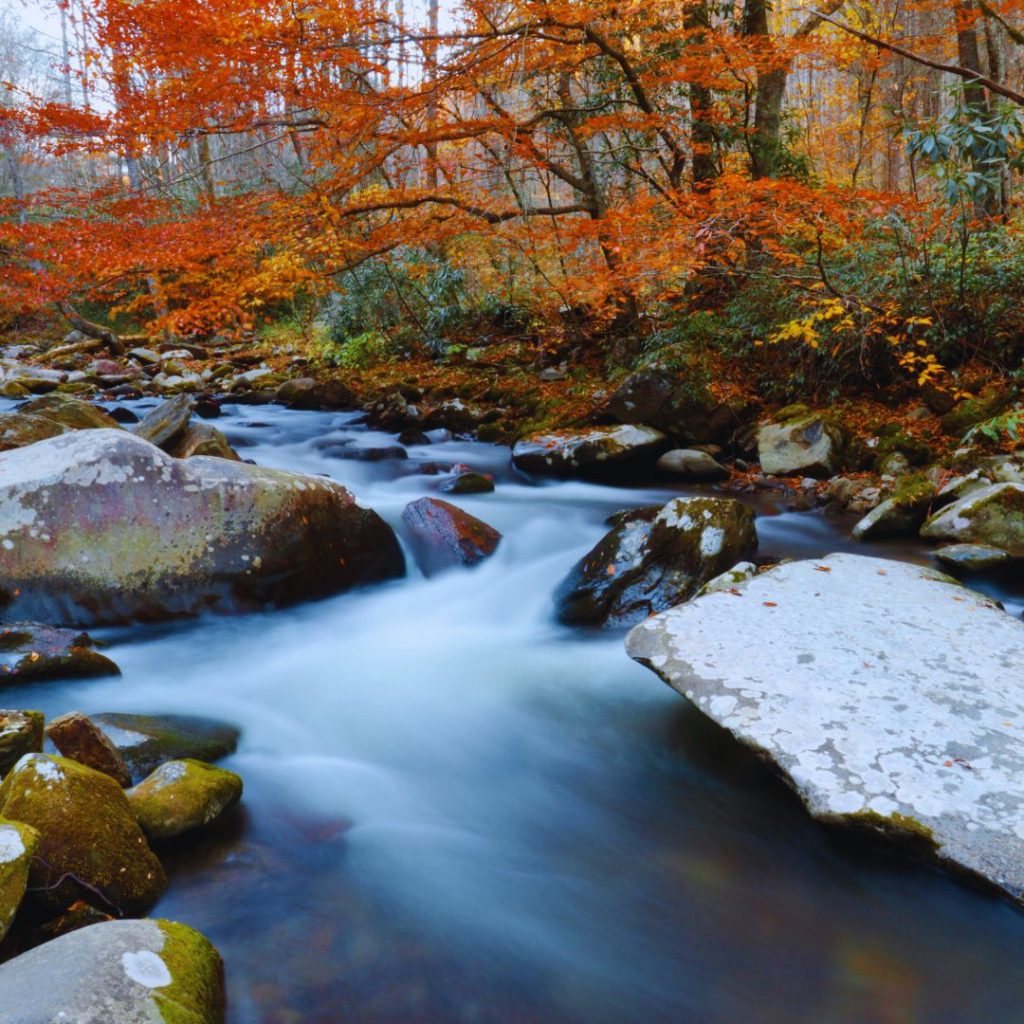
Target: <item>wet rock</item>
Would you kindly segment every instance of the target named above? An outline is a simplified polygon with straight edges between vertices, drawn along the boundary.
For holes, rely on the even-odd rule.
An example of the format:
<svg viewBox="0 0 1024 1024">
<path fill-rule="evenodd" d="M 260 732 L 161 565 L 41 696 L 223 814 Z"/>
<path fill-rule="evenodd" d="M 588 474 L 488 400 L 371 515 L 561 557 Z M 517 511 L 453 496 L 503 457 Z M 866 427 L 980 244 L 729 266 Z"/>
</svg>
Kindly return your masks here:
<svg viewBox="0 0 1024 1024">
<path fill-rule="evenodd" d="M 238 461 L 240 457 L 220 431 L 206 423 L 191 423 L 175 442 L 167 447 L 168 454 L 176 458 L 189 458 L 195 456 L 209 456 Z"/>
<path fill-rule="evenodd" d="M 624 518 L 574 567 L 555 593 L 558 620 L 569 625 L 625 626 L 693 597 L 701 586 L 756 551 L 757 539 L 753 513 L 736 499 L 700 498 L 670 500 L 651 521 L 641 514 Z"/>
<path fill-rule="evenodd" d="M 853 528 L 852 535 L 856 541 L 916 533 L 928 514 L 934 494 L 934 484 L 925 473 L 911 475 L 901 481 L 891 497 L 884 500 L 859 521 Z"/>
<path fill-rule="evenodd" d="M 131 776 L 118 750 L 97 725 L 81 712 L 70 712 L 51 720 L 46 729 L 46 735 L 61 754 L 68 758 L 111 777 L 124 789 L 132 784 Z"/>
<path fill-rule="evenodd" d="M 219 418 L 222 414 L 221 406 L 219 402 L 212 398 L 204 396 L 200 396 L 195 399 L 194 411 L 195 415 L 205 419 Z"/>
<path fill-rule="evenodd" d="M 627 377 L 610 398 L 599 415 L 605 423 L 609 420 L 623 424 L 647 424 L 660 430 L 677 442 L 686 445 L 709 443 L 724 443 L 745 421 L 744 411 L 716 401 L 703 385 L 696 383 L 677 371 L 655 366 L 638 371 Z"/>
<path fill-rule="evenodd" d="M 228 723 L 194 716 L 109 713 L 93 714 L 92 721 L 101 728 L 120 753 L 135 782 L 140 781 L 166 761 L 185 758 L 211 762 L 235 752 L 240 734 L 238 729 Z"/>
<path fill-rule="evenodd" d="M 494 480 L 490 476 L 471 471 L 460 473 L 441 484 L 441 492 L 452 494 L 470 494 L 489 493 L 495 490 Z"/>
<path fill-rule="evenodd" d="M 410 540 L 420 567 L 427 577 L 449 568 L 474 565 L 494 553 L 502 535 L 490 526 L 454 505 L 439 499 L 425 497 L 407 505 L 402 511 L 402 518 L 408 529 Z"/>
<path fill-rule="evenodd" d="M 368 421 L 371 426 L 390 432 L 397 432 L 407 427 L 414 428 L 422 428 L 423 419 L 418 410 L 411 406 L 403 394 L 396 391 L 384 396 L 371 404 L 366 409 Z"/>
<path fill-rule="evenodd" d="M 109 413 L 112 419 L 117 423 L 123 425 L 129 425 L 138 423 L 139 419 L 138 415 L 130 409 L 124 406 L 116 406 L 111 409 Z"/>
<path fill-rule="evenodd" d="M 322 382 L 309 378 L 298 378 L 283 382 L 276 391 L 276 401 L 295 409 L 340 409 L 355 408 L 358 404 L 358 399 L 352 389 L 338 378 L 330 378 Z"/>
<path fill-rule="evenodd" d="M 55 437 L 32 448 L 0 454 L 0 605 L 7 604 L 10 616 L 83 623 L 155 619 L 210 610 L 230 613 L 313 598 L 403 574 L 404 562 L 398 542 L 389 526 L 373 512 L 358 505 L 348 490 L 329 480 L 207 457 L 177 460 L 128 431 L 89 430 Z"/>
<path fill-rule="evenodd" d="M 67 429 L 60 424 L 45 417 L 26 414 L 18 412 L 0 414 L 0 452 L 26 447 L 44 439 L 64 433 Z"/>
<path fill-rule="evenodd" d="M 37 831 L 27 824 L 0 819 L 0 941 L 6 936 L 24 897 L 28 883 L 30 864 L 38 846 L 39 839 Z"/>
<path fill-rule="evenodd" d="M 431 444 L 431 439 L 423 431 L 412 428 L 407 428 L 398 435 L 398 441 L 400 445 L 407 446 L 422 446 Z"/>
<path fill-rule="evenodd" d="M 975 544 L 955 544 L 942 547 L 933 552 L 936 559 L 948 567 L 966 572 L 981 572 L 1003 567 L 1012 561 L 1008 553 L 1000 549 L 988 546 Z"/>
<path fill-rule="evenodd" d="M 399 445 L 363 445 L 351 443 L 329 453 L 334 457 L 349 460 L 372 462 L 392 460 L 403 460 L 408 458 L 408 454 L 404 448 Z"/>
<path fill-rule="evenodd" d="M 698 592 L 697 596 L 701 596 L 722 591 L 732 592 L 737 585 L 750 579 L 757 573 L 757 566 L 749 560 L 735 564 L 732 568 L 708 581 Z"/>
<path fill-rule="evenodd" d="M 674 449 L 660 456 L 656 464 L 657 470 L 685 479 L 700 481 L 713 481 L 729 478 L 729 471 L 706 452 L 692 449 Z"/>
<path fill-rule="evenodd" d="M 110 777 L 67 758 L 42 754 L 26 754 L 0 784 L 0 817 L 29 824 L 38 831 L 40 839 L 36 857 L 32 863 L 29 882 L 34 901 L 52 911 L 62 910 L 80 898 L 104 911 L 129 915 L 141 913 L 149 908 L 166 888 L 167 880 L 161 864 L 149 848 L 121 787 Z"/>
<path fill-rule="evenodd" d="M 94 641 L 87 634 L 77 630 L 54 627 L 32 622 L 14 622 L 0 627 L 0 683 L 6 684 L 58 679 L 99 677 L 120 674 L 120 669 L 113 661 L 93 649 Z"/>
<path fill-rule="evenodd" d="M 921 529 L 921 536 L 928 539 L 944 540 L 956 543 L 981 544 L 1001 549 L 1014 558 L 1024 558 L 1024 483 L 997 483 L 973 491 L 929 518 Z"/>
<path fill-rule="evenodd" d="M 148 413 L 134 429 L 134 434 L 160 448 L 166 449 L 173 445 L 186 431 L 189 425 L 194 403 L 190 395 L 183 394 L 162 403 Z"/>
<path fill-rule="evenodd" d="M 163 919 L 102 922 L 71 932 L 31 950 L 0 966 L 0 1005 L 4 1006 L 5 1024 L 224 1024 L 223 964 L 215 948 L 200 933 L 184 925 Z"/>
<path fill-rule="evenodd" d="M 0 777 L 6 775 L 18 760 L 26 753 L 41 752 L 43 748 L 44 726 L 44 715 L 41 711 L 0 710 Z"/>
<path fill-rule="evenodd" d="M 626 649 L 719 725 L 781 770 L 817 819 L 870 829 L 903 841 L 909 848 L 981 877 L 1019 899 L 1024 891 L 1024 753 L 1015 724 L 1024 721 L 1024 693 L 1019 685 L 1020 664 L 1024 663 L 1024 625 L 984 596 L 971 592 L 934 570 L 888 560 L 843 554 L 781 565 L 737 586 L 743 597 L 717 592 L 645 621 L 629 634 Z"/>
<path fill-rule="evenodd" d="M 758 456 L 764 473 L 777 476 L 801 475 L 819 477 L 831 476 L 840 468 L 844 441 L 843 430 L 827 416 L 812 412 L 800 412 L 795 416 L 761 426 L 757 436 Z"/>
<path fill-rule="evenodd" d="M 450 431 L 454 434 L 470 432 L 487 418 L 485 412 L 477 406 L 465 402 L 457 398 L 442 403 L 429 411 L 425 419 L 425 426 L 429 429 L 445 429 Z"/>
<path fill-rule="evenodd" d="M 235 773 L 195 759 L 171 760 L 161 765 L 150 775 L 127 792 L 128 799 L 143 831 L 150 840 L 166 839 L 209 824 L 242 797 L 243 780 Z"/>
<path fill-rule="evenodd" d="M 161 361 L 161 355 L 151 349 L 143 347 L 137 347 L 128 351 L 127 356 L 147 365 L 158 365 Z"/>
<path fill-rule="evenodd" d="M 603 470 L 613 470 L 654 464 L 656 456 L 665 448 L 666 438 L 662 432 L 651 427 L 632 425 L 620 425 L 608 427 L 595 427 L 577 431 L 561 431 L 534 435 L 516 442 L 512 451 L 513 462 L 520 469 L 529 473 L 568 476 Z"/>
</svg>

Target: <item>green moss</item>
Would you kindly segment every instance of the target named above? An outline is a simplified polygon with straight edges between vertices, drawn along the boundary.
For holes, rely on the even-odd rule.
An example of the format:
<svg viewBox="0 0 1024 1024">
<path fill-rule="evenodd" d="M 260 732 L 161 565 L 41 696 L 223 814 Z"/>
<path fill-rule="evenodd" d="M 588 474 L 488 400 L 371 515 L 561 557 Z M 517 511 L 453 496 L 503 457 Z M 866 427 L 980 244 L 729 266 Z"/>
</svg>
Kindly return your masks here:
<svg viewBox="0 0 1024 1024">
<path fill-rule="evenodd" d="M 222 961 L 216 949 L 203 935 L 188 926 L 168 920 L 158 920 L 157 924 L 165 936 L 165 944 L 159 953 L 173 979 L 170 985 L 154 990 L 153 997 L 158 1006 L 163 1024 L 200 1024 L 207 1021 L 218 1021 L 223 1019 L 225 1008 Z"/>
<path fill-rule="evenodd" d="M 886 816 L 872 810 L 864 810 L 845 816 L 845 820 L 855 827 L 871 830 L 882 834 L 887 838 L 924 852 L 935 853 L 940 848 L 931 828 L 911 816 L 896 812 Z"/>
</svg>

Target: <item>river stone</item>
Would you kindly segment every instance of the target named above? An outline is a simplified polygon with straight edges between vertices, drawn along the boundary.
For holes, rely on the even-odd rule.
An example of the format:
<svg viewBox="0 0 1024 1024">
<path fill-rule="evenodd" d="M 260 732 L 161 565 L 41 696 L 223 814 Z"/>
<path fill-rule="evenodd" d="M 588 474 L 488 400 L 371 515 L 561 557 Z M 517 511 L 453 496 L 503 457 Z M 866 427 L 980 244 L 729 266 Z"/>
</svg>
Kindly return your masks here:
<svg viewBox="0 0 1024 1024">
<path fill-rule="evenodd" d="M 757 573 L 757 567 L 753 562 L 746 561 L 735 564 L 732 568 L 710 580 L 700 588 L 697 596 L 703 596 L 707 594 L 722 591 L 731 591 L 739 584 L 752 578 Z"/>
<path fill-rule="evenodd" d="M 35 829 L 24 823 L 0 819 L 0 941 L 6 936 L 25 894 L 28 882 L 30 865 L 38 845 L 39 837 Z"/>
<path fill-rule="evenodd" d="M 41 416 L 70 430 L 114 428 L 118 428 L 118 423 L 103 409 L 90 403 L 62 394 L 51 394 L 25 403 L 18 410 L 21 415 Z"/>
<path fill-rule="evenodd" d="M 656 467 L 659 471 L 677 476 L 685 479 L 711 481 L 729 478 L 729 471 L 706 452 L 690 449 L 675 449 L 664 454 L 657 460 Z"/>
<path fill-rule="evenodd" d="M 408 529 L 411 543 L 422 571 L 427 577 L 453 567 L 474 565 L 493 554 L 502 536 L 498 531 L 458 507 L 440 499 L 425 497 L 406 505 L 402 513 L 402 518 Z"/>
<path fill-rule="evenodd" d="M 182 394 L 162 403 L 152 410 L 136 425 L 132 428 L 135 435 L 161 448 L 167 449 L 187 430 L 195 402 L 189 394 Z"/>
<path fill-rule="evenodd" d="M 0 627 L 0 682 L 7 684 L 56 679 L 98 677 L 121 674 L 117 665 L 111 660 L 93 649 L 94 642 L 88 634 L 77 630 L 54 627 L 32 622 L 15 622 Z"/>
<path fill-rule="evenodd" d="M 758 540 L 752 511 L 735 499 L 698 497 L 670 501 L 652 518 L 642 513 L 618 517 L 612 530 L 576 564 L 555 593 L 558 620 L 568 625 L 617 626 L 631 625 L 648 616 L 691 598 L 701 586 L 755 551 Z"/>
<path fill-rule="evenodd" d="M 50 721 L 46 728 L 46 735 L 62 755 L 112 777 L 124 789 L 132 784 L 131 776 L 118 750 L 100 728 L 81 712 L 69 712 Z"/>
<path fill-rule="evenodd" d="M 132 915 L 146 911 L 164 891 L 167 881 L 162 865 L 149 848 L 122 789 L 110 777 L 67 758 L 36 753 L 24 755 L 0 785 L 0 816 L 32 825 L 40 834 L 40 842 L 29 877 L 34 899 L 50 910 L 62 910 L 80 898 L 109 913 Z"/>
<path fill-rule="evenodd" d="M 1024 719 L 1024 694 L 1018 682 L 1024 657 L 1024 625 L 989 600 L 930 568 L 858 555 L 836 554 L 820 560 L 785 563 L 727 592 L 714 593 L 648 620 L 629 633 L 626 649 L 716 722 L 781 770 L 816 818 L 860 826 L 892 835 L 954 867 L 980 876 L 1019 899 L 1024 893 L 1024 749 L 1018 736 Z"/>
<path fill-rule="evenodd" d="M 277 401 L 295 409 L 330 409 L 353 408 L 358 405 L 357 397 L 350 387 L 338 378 L 329 378 L 321 382 L 311 378 L 299 378 L 283 382 L 277 390 L 275 397 Z"/>
<path fill-rule="evenodd" d="M 240 457 L 231 446 L 226 437 L 217 429 L 207 423 L 191 423 L 180 437 L 166 449 L 174 458 L 187 458 L 195 456 L 209 456 L 238 461 Z"/>
<path fill-rule="evenodd" d="M 183 758 L 190 758 L 207 762 L 214 761 L 235 752 L 240 734 L 237 728 L 227 723 L 195 716 L 173 715 L 150 715 L 115 713 L 94 714 L 91 720 L 101 728 L 120 753 L 135 782 L 140 781 L 166 761 Z"/>
<path fill-rule="evenodd" d="M 25 753 L 42 752 L 44 733 L 44 716 L 41 711 L 29 710 L 1 710 L 0 715 L 0 777 L 5 776 Z"/>
<path fill-rule="evenodd" d="M 167 761 L 140 783 L 127 791 L 127 797 L 143 831 L 150 840 L 166 839 L 208 824 L 241 798 L 243 787 L 242 778 L 233 772 L 193 759 Z"/>
<path fill-rule="evenodd" d="M 495 491 L 495 485 L 492 477 L 473 471 L 461 473 L 442 483 L 440 490 L 444 493 L 455 494 L 472 494 L 489 493 Z"/>
<path fill-rule="evenodd" d="M 0 413 L 0 452 L 26 447 L 40 441 L 66 432 L 66 427 L 46 417 L 17 412 Z"/>
<path fill-rule="evenodd" d="M 1001 549 L 1014 558 L 1024 558 L 1024 483 L 997 483 L 972 491 L 959 500 L 947 506 L 926 521 L 920 532 L 922 537 L 959 543 L 981 544 Z"/>
<path fill-rule="evenodd" d="M 763 473 L 770 475 L 787 476 L 797 474 L 816 477 L 827 477 L 836 473 L 840 466 L 844 438 L 842 430 L 829 418 L 821 414 L 809 412 L 775 423 L 764 424 L 759 430 L 757 437 L 758 455 Z"/>
<path fill-rule="evenodd" d="M 236 612 L 324 596 L 353 586 L 402 575 L 405 563 L 392 529 L 375 513 L 360 506 L 345 488 L 329 480 L 210 457 L 175 459 L 128 431 L 90 430 L 55 437 L 31 449 L 0 454 L 0 606 L 7 603 L 8 613 L 40 619 L 85 623 L 164 618 L 207 611 Z"/>
<path fill-rule="evenodd" d="M 883 501 L 870 511 L 853 527 L 852 535 L 855 540 L 875 539 L 913 533 L 918 530 L 928 513 L 935 491 L 934 485 L 926 473 L 912 474 L 900 482 L 892 496 Z"/>
<path fill-rule="evenodd" d="M 0 967 L 0 999 L 6 1024 L 223 1024 L 225 1017 L 222 960 L 214 947 L 203 935 L 185 925 L 161 919 L 107 921 L 71 932 L 24 953 Z"/>
<path fill-rule="evenodd" d="M 942 547 L 933 552 L 936 559 L 950 568 L 973 572 L 987 571 L 1007 565 L 1012 560 L 1004 550 L 984 545 L 968 544 L 955 544 Z"/>
<path fill-rule="evenodd" d="M 571 475 L 588 471 L 651 464 L 666 444 L 666 435 L 654 428 L 630 423 L 616 426 L 596 427 L 578 431 L 561 431 L 534 435 L 516 442 L 512 451 L 513 462 L 521 470 L 538 474 Z"/>
</svg>

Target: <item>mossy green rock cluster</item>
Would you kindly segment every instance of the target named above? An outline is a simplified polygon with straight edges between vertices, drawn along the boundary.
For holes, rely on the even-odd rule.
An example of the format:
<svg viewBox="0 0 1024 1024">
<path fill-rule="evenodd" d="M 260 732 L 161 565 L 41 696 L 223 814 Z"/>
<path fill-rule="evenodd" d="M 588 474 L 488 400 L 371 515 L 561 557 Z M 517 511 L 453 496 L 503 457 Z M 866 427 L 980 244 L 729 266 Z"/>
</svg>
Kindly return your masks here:
<svg viewBox="0 0 1024 1024">
<path fill-rule="evenodd" d="M 152 840 L 166 839 L 209 824 L 242 796 L 243 781 L 237 774 L 194 759 L 167 761 L 126 794 L 134 814 L 147 837 Z"/>
<path fill-rule="evenodd" d="M 948 434 L 956 436 L 963 435 L 972 427 L 1006 411 L 1018 395 L 1017 389 L 1003 385 L 994 385 L 985 389 L 976 397 L 963 401 L 944 416 L 941 421 L 943 430 Z"/>
<path fill-rule="evenodd" d="M 175 459 L 143 439 L 123 430 L 84 430 L 56 437 L 0 455 L 0 608 L 10 617 L 85 623 L 164 618 L 210 610 L 234 612 L 318 597 L 359 585 L 403 574 L 404 560 L 394 532 L 376 513 L 359 505 L 344 487 L 325 479 L 215 458 Z"/>
<path fill-rule="evenodd" d="M 0 819 L 0 941 L 7 934 L 24 896 L 28 882 L 31 861 L 37 849 L 39 837 L 35 829 L 25 823 Z"/>
<path fill-rule="evenodd" d="M 223 1024 L 225 1013 L 222 962 L 218 952 L 204 936 L 183 924 L 160 919 L 103 922 L 66 934 L 27 952 L 0 966 L 0 1004 L 5 1024 Z"/>
<path fill-rule="evenodd" d="M 30 825 L 39 833 L 39 844 L 29 877 L 35 899 L 49 910 L 61 910 L 80 898 L 107 912 L 130 915 L 147 911 L 166 888 L 167 880 L 162 865 L 150 849 L 123 790 L 110 777 L 67 758 L 36 753 L 25 755 L 0 784 L 0 816 Z"/>
<path fill-rule="evenodd" d="M 764 474 L 781 476 L 798 475 L 817 477 L 829 477 L 842 467 L 843 448 L 846 442 L 845 432 L 837 422 L 825 414 L 806 411 L 803 406 L 784 409 L 776 422 L 765 424 L 757 432 L 758 457 Z"/>
<path fill-rule="evenodd" d="M 863 517 L 853 528 L 852 534 L 855 540 L 874 539 L 916 532 L 926 517 L 934 497 L 935 489 L 932 479 L 925 473 L 916 473 L 901 479 L 892 496 L 883 501 Z"/>
<path fill-rule="evenodd" d="M 758 544 L 753 512 L 735 499 L 702 498 L 674 499 L 653 515 L 622 516 L 600 542 L 576 564 L 556 593 L 557 614 L 561 622 L 573 625 L 626 626 L 693 597 L 702 585 L 752 555 Z"/>
<path fill-rule="evenodd" d="M 1012 483 L 999 483 L 988 485 L 971 491 L 927 520 L 921 530 L 921 537 L 958 543 L 980 544 L 1000 549 L 1015 558 L 1024 558 L 1024 484 Z"/>
</svg>

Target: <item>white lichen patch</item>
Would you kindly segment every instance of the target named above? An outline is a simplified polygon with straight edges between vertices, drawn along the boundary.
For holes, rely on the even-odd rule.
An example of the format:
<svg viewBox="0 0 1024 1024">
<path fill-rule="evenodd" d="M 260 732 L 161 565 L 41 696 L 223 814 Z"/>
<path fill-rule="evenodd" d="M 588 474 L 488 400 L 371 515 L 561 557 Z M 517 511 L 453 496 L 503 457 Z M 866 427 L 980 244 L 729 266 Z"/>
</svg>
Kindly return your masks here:
<svg viewBox="0 0 1024 1024">
<path fill-rule="evenodd" d="M 1024 749 L 1013 723 L 1024 721 L 1024 692 L 1020 685 L 1020 667 L 1024 662 L 1024 625 L 985 597 L 968 591 L 932 570 L 908 564 L 854 555 L 834 555 L 822 560 L 790 563 L 674 608 L 635 627 L 627 640 L 628 653 L 649 666 L 743 743 L 771 758 L 789 777 L 812 813 L 827 819 L 862 816 L 934 839 L 941 857 L 983 875 L 1019 898 L 1024 892 Z"/>
<path fill-rule="evenodd" d="M 703 529 L 700 539 L 700 550 L 702 555 L 706 557 L 712 557 L 720 553 L 723 546 L 725 534 L 721 528 L 707 526 Z"/>
<path fill-rule="evenodd" d="M 121 961 L 125 975 L 132 981 L 148 988 L 160 988 L 171 984 L 173 979 L 167 966 L 158 954 L 146 949 L 133 952 L 126 952 L 122 954 Z"/>
<path fill-rule="evenodd" d="M 18 829 L 12 825 L 1 825 L 0 830 L 0 865 L 12 863 L 23 857 L 27 850 Z"/>
</svg>

